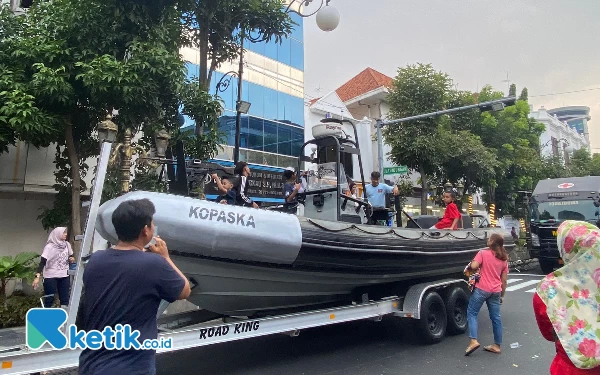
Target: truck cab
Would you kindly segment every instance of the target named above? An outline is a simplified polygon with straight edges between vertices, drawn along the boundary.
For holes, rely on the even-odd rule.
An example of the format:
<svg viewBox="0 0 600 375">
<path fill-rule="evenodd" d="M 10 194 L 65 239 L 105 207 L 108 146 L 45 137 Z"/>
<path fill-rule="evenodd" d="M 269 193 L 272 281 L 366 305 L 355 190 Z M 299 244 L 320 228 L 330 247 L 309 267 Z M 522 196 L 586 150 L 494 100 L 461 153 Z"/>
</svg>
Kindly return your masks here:
<svg viewBox="0 0 600 375">
<path fill-rule="evenodd" d="M 527 246 L 531 258 L 538 258 L 543 273 L 551 273 L 555 267 L 559 267 L 564 264 L 560 256 L 557 243 L 557 231 L 560 224 L 566 220 L 574 220 L 587 221 L 597 226 L 600 218 L 600 176 L 589 176 L 585 177 L 579 177 L 539 180 L 529 202 L 530 232 L 527 241 Z"/>
</svg>

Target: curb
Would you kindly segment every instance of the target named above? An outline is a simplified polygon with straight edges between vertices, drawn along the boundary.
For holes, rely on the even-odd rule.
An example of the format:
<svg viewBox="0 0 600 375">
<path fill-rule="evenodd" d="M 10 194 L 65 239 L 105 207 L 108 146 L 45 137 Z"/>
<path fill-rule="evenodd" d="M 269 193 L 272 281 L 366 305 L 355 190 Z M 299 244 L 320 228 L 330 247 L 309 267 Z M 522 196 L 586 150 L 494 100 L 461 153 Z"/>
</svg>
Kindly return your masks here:
<svg viewBox="0 0 600 375">
<path fill-rule="evenodd" d="M 535 259 L 516 260 L 516 261 L 509 262 L 509 268 L 512 270 L 517 269 L 515 268 L 528 267 L 526 268 L 533 267 L 539 265 L 539 262 L 537 258 L 533 258 Z"/>
</svg>

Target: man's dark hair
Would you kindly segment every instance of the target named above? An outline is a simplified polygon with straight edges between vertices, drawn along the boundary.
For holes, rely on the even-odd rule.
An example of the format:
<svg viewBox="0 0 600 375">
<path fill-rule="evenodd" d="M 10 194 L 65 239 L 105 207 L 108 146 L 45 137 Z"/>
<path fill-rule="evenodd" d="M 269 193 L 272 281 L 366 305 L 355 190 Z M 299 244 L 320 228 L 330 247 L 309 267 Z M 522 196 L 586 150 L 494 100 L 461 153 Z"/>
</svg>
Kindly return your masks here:
<svg viewBox="0 0 600 375">
<path fill-rule="evenodd" d="M 289 170 L 285 170 L 283 173 L 284 177 L 289 180 L 293 175 L 296 172 Z"/>
<path fill-rule="evenodd" d="M 380 173 L 377 171 L 373 171 L 371 174 L 371 178 L 374 179 L 379 179 L 380 177 Z"/>
<path fill-rule="evenodd" d="M 230 181 L 232 181 L 228 178 L 230 177 L 224 176 L 222 178 L 221 176 L 221 181 L 225 180 Z"/>
<path fill-rule="evenodd" d="M 139 200 L 130 200 L 122 202 L 115 210 L 112 215 L 112 222 L 117 234 L 119 240 L 125 242 L 135 241 L 139 236 L 141 231 L 146 225 L 150 226 L 152 222 L 153 216 L 156 213 L 154 204 L 149 199 L 141 199 Z"/>
<path fill-rule="evenodd" d="M 244 168 L 249 164 L 243 161 L 239 161 L 236 165 L 234 171 L 235 174 L 237 175 L 241 175 Z"/>
<path fill-rule="evenodd" d="M 452 199 L 455 199 L 456 197 L 456 193 L 453 191 L 445 191 L 444 194 L 447 193 L 449 194 Z"/>
</svg>

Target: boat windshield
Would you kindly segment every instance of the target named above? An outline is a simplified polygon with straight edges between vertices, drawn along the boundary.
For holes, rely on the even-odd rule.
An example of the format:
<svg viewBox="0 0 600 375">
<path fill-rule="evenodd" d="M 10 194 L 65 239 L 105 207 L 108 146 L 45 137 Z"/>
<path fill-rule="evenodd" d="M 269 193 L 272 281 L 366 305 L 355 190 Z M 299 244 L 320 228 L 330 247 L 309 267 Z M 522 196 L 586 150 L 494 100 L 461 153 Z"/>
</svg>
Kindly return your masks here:
<svg viewBox="0 0 600 375">
<path fill-rule="evenodd" d="M 313 164 L 307 171 L 307 191 L 311 191 L 325 189 L 337 186 L 339 180 L 341 184 L 342 191 L 348 189 L 348 183 L 343 165 L 340 165 L 340 179 L 336 175 L 336 162 L 327 162 L 329 163 Z"/>
<path fill-rule="evenodd" d="M 560 201 L 540 202 L 536 202 L 531 205 L 531 219 L 535 221 L 556 220 L 597 220 L 597 209 L 591 200 L 570 200 L 566 201 L 558 200 Z"/>
</svg>

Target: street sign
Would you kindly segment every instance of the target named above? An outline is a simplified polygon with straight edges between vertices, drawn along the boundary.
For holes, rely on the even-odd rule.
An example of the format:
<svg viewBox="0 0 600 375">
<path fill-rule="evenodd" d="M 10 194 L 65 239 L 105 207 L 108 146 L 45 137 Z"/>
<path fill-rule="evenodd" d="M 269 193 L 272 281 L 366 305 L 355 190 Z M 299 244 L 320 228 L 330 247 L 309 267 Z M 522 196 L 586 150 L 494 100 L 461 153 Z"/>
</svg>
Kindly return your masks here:
<svg viewBox="0 0 600 375">
<path fill-rule="evenodd" d="M 395 174 L 407 174 L 408 172 L 408 167 L 406 166 L 393 166 L 395 167 L 391 167 L 383 168 L 383 171 L 384 175 Z"/>
</svg>

